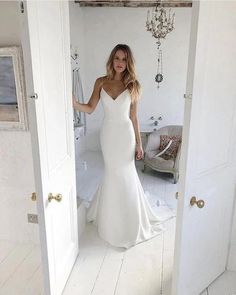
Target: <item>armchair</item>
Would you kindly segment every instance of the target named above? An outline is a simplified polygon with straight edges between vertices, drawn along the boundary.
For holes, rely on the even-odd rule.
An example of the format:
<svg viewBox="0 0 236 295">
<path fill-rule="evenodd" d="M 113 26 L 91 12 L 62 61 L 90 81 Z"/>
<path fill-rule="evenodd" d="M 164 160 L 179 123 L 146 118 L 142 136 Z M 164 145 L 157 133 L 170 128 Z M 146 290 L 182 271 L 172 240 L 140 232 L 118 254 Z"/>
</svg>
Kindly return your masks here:
<svg viewBox="0 0 236 295">
<path fill-rule="evenodd" d="M 145 172 L 147 166 L 153 169 L 154 170 L 162 172 L 172 173 L 174 177 L 174 183 L 177 183 L 179 176 L 179 163 L 181 151 L 181 143 L 180 145 L 176 156 L 174 159 L 170 159 L 166 160 L 162 157 L 161 156 L 161 151 L 159 150 L 160 144 L 160 135 L 168 135 L 172 136 L 177 135 L 182 135 L 182 126 L 178 125 L 169 125 L 158 129 L 159 130 L 153 132 L 148 136 L 147 143 L 146 147 L 145 147 L 143 163 L 144 162 L 143 172 Z"/>
</svg>

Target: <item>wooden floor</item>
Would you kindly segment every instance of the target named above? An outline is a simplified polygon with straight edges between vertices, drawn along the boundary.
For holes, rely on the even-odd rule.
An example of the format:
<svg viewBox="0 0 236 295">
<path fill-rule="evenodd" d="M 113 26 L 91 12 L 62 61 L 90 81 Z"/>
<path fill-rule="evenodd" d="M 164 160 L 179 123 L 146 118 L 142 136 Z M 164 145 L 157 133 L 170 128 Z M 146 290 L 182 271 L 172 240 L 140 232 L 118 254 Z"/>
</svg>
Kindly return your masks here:
<svg viewBox="0 0 236 295">
<path fill-rule="evenodd" d="M 137 295 L 171 295 L 171 278 L 173 258 L 173 233 L 175 225 L 175 220 L 173 219 L 167 222 L 167 230 L 159 236 L 148 241 L 135 246 L 125 251 L 110 246 L 99 238 L 94 227 L 89 223 L 80 241 L 80 254 L 77 259 L 69 279 L 63 293 L 63 295 Z M 201 295 L 236 295 L 236 272 L 231 272 L 227 271 L 209 286 Z"/>
<path fill-rule="evenodd" d="M 163 257 L 163 261 L 160 261 L 156 254 L 152 255 L 154 248 L 161 247 L 163 239 L 167 241 L 168 234 L 148 241 L 144 248 L 144 243 L 138 245 L 126 251 L 117 251 L 117 249 L 108 246 L 98 238 L 92 226 L 88 225 L 87 229 L 82 238 L 80 243 L 81 251 L 77 259 L 66 286 L 63 295 L 97 294 L 102 295 L 125 294 L 136 295 L 147 295 L 151 294 L 160 295 L 160 293 L 154 291 L 162 286 L 163 294 L 170 295 L 170 286 L 172 251 L 158 257 Z M 0 295 L 44 295 L 42 287 L 42 281 L 39 246 L 35 245 L 14 243 L 6 241 L 0 241 Z M 236 295 L 236 272 L 231 272 L 227 271 L 209 286 L 201 295 Z M 168 222 L 171 229 L 173 220 Z M 89 244 L 89 248 L 85 246 Z M 163 268 L 163 272 L 159 271 Z"/>
<path fill-rule="evenodd" d="M 0 240 L 0 295 L 36 295 L 43 294 L 42 287 L 42 279 L 41 268 L 40 251 L 38 245 L 27 244 L 23 243 L 18 243 Z"/>
<path fill-rule="evenodd" d="M 219 277 L 202 293 L 199 295 L 236 295 L 236 272 L 231 271 L 227 271 Z"/>
<path fill-rule="evenodd" d="M 76 262 L 66 286 L 63 295 L 86 295 L 90 294 L 97 295 L 170 295 L 172 266 L 174 245 L 175 219 L 171 219 L 166 224 L 167 230 L 159 236 L 125 251 L 110 246 L 99 238 L 93 225 L 88 224 L 80 242 L 80 254 Z M 136 162 L 137 170 L 143 187 L 167 203 L 170 208 L 176 210 L 176 201 L 174 196 L 178 186 L 173 185 L 171 176 L 150 170 L 146 173 L 141 173 L 142 162 Z M 87 170 L 79 175 L 81 186 L 79 186 L 79 194 L 85 199 L 94 192 L 100 180 L 100 177 L 94 177 L 93 173 L 100 174 L 102 170 L 102 162 L 99 154 L 95 153 L 85 153 L 83 160 L 86 162 Z M 231 272 L 227 272 L 213 283 L 202 295 L 231 295 L 236 294 L 236 287 L 234 281 L 236 281 L 236 273 Z M 94 180 L 92 184 L 86 191 L 86 186 L 83 186 L 87 177 Z"/>
<path fill-rule="evenodd" d="M 87 224 L 86 229 L 80 240 L 80 253 L 65 289 L 63 295 L 70 295 L 74 294 L 81 295 L 147 295 L 170 294 L 171 278 L 173 258 L 175 223 L 175 217 L 165 222 L 166 231 L 154 238 L 129 249 L 125 250 L 110 246 L 98 236 L 95 226 L 91 224 Z M 144 190 L 148 191 L 154 195 L 151 201 L 154 203 L 159 199 L 167 203 L 170 209 L 175 213 L 177 202 L 175 198 L 176 186 L 173 182 L 171 175 L 163 174 L 150 170 L 145 173 L 141 172 L 142 166 L 142 162 L 137 162 L 137 171 Z M 79 195 L 81 199 L 91 199 L 90 197 L 96 190 L 96 188 L 100 181 L 103 169 L 103 165 L 100 154 L 91 152 L 83 154 L 82 159 L 86 162 L 87 170 L 77 170 Z M 90 187 L 83 184 L 90 182 Z"/>
<path fill-rule="evenodd" d="M 170 288 L 171 273 L 173 257 L 173 235 L 175 223 L 174 218 L 168 222 L 168 230 L 156 237 L 150 240 L 135 246 L 127 250 L 120 249 L 110 246 L 98 237 L 95 227 L 91 224 L 87 224 L 86 230 L 82 236 L 80 244 L 80 253 L 66 287 L 63 295 L 81 294 L 86 295 L 90 294 L 103 295 L 154 295 L 161 294 L 159 290 L 163 290 L 163 294 L 169 294 Z"/>
<path fill-rule="evenodd" d="M 79 242 L 80 252 L 64 290 L 63 295 L 170 295 L 174 240 L 175 224 L 175 217 L 166 222 L 166 230 L 158 236 L 127 250 L 120 249 L 108 245 L 105 241 L 101 240 L 97 234 L 96 228 L 91 224 L 87 224 L 86 229 L 82 235 Z M 43 290 L 40 257 L 40 251 L 38 245 L 23 244 L 0 240 L 0 295 L 44 295 Z M 173 185 L 171 176 L 159 174 L 153 171 L 149 171 L 144 174 L 141 172 L 142 164 L 137 162 L 138 173 L 144 189 L 154 193 L 158 198 L 168 203 L 169 207 L 175 210 L 177 201 L 174 197 L 177 185 Z M 215 281 L 200 295 L 236 295 L 236 272 L 231 272 L 227 271 Z M 100 173 L 98 162 L 100 161 L 100 156 L 95 154 L 86 155 L 86 159 L 88 166 L 83 181 L 94 173 L 93 164 L 97 167 L 96 173 Z M 86 197 L 86 192 L 81 189 L 80 193 Z M 97 184 L 98 176 L 93 183 L 94 188 Z M 88 186 L 91 192 L 92 186 Z M 154 198 L 151 201 L 155 202 Z"/>
</svg>

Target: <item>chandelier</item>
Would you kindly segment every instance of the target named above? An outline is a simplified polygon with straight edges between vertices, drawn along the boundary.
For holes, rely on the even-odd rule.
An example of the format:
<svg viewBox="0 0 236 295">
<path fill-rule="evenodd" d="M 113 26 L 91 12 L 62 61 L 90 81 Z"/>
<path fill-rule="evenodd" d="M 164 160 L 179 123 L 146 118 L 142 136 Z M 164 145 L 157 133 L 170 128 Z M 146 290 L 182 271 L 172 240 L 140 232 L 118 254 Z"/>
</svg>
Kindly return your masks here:
<svg viewBox="0 0 236 295">
<path fill-rule="evenodd" d="M 169 32 L 170 33 L 174 28 L 174 24 L 175 12 L 171 17 L 171 9 L 169 9 L 169 11 L 168 16 L 166 10 L 162 7 L 159 8 L 160 2 L 161 1 L 157 1 L 156 5 L 157 6 L 151 10 L 153 11 L 148 10 L 147 14 L 146 27 L 147 31 L 151 32 L 153 37 L 157 39 L 157 43 L 156 41 L 158 53 L 157 64 L 157 74 L 155 78 L 155 80 L 158 84 L 158 89 L 159 87 L 159 83 L 163 81 L 163 71 L 162 50 L 160 49 L 161 43 L 161 39 L 165 39 L 165 38 Z"/>
</svg>

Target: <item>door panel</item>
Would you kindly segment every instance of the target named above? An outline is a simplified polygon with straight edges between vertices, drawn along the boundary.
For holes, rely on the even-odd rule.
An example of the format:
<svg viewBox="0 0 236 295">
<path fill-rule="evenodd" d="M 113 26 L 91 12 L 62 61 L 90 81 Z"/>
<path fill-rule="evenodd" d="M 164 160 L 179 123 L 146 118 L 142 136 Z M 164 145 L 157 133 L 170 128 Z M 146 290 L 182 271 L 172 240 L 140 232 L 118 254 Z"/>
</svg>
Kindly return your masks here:
<svg viewBox="0 0 236 295">
<path fill-rule="evenodd" d="M 27 63 L 31 66 L 26 67 L 27 77 L 33 81 L 27 81 L 27 94 L 37 93 L 38 99 L 29 103 L 31 132 L 32 140 L 37 198 L 37 203 L 44 275 L 45 281 L 45 294 L 57 295 L 61 294 L 78 253 L 77 205 L 76 200 L 75 171 L 73 123 L 73 111 L 71 103 L 71 95 L 72 91 L 70 61 L 69 18 L 68 1 L 30 1 L 24 4 L 26 9 L 24 19 L 26 32 L 23 44 L 25 60 L 31 58 Z M 61 201 L 53 199 L 49 202 L 48 197 L 50 193 L 54 196 L 61 194 Z"/>
<path fill-rule="evenodd" d="M 192 9 L 192 26 L 188 70 L 188 76 L 186 88 L 187 97 L 185 105 L 185 117 L 183 135 L 183 150 L 181 158 L 181 172 L 179 189 L 180 195 L 178 203 L 175 256 L 172 294 L 179 295 L 198 295 L 219 275 L 225 270 L 227 258 L 230 233 L 230 225 L 234 193 L 235 177 L 234 172 L 235 162 L 232 158 L 233 145 L 235 141 L 236 128 L 235 123 L 236 103 L 236 85 L 233 78 L 236 74 L 236 40 L 231 37 L 235 34 L 236 22 L 233 11 L 236 11 L 236 3 L 228 1 L 194 1 Z M 196 204 L 191 206 L 190 201 L 193 196 L 198 200 L 205 200 L 205 206 L 200 209 Z"/>
</svg>

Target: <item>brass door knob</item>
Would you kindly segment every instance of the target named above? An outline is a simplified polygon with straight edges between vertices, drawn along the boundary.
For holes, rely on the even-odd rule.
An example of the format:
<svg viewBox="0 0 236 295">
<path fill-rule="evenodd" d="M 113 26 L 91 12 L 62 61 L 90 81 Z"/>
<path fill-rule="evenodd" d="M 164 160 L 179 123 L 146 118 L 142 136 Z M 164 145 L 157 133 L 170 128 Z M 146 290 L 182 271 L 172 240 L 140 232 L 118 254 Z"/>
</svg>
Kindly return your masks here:
<svg viewBox="0 0 236 295">
<path fill-rule="evenodd" d="M 56 194 L 54 197 L 52 193 L 49 193 L 48 197 L 48 201 L 51 202 L 53 199 L 57 201 L 58 202 L 60 202 L 62 199 L 62 195 L 60 194 Z"/>
<path fill-rule="evenodd" d="M 31 196 L 31 200 L 34 201 L 36 201 L 36 192 L 33 192 Z"/>
<path fill-rule="evenodd" d="M 193 206 L 196 204 L 198 208 L 202 208 L 206 205 L 205 204 L 204 200 L 197 200 L 195 196 L 193 196 L 190 201 L 190 205 Z"/>
</svg>

